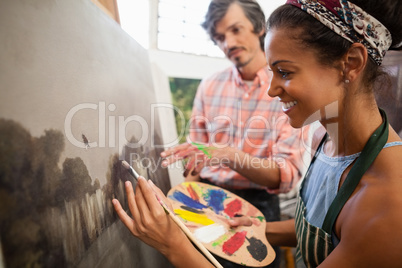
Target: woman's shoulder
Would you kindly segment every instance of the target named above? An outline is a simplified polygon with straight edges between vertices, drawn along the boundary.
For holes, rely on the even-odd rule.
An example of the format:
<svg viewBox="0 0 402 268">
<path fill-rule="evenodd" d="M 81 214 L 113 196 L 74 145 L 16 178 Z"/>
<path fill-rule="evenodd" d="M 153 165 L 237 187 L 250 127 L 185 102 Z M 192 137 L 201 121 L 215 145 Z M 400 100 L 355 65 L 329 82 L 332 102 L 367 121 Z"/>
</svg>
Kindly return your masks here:
<svg viewBox="0 0 402 268">
<path fill-rule="evenodd" d="M 361 182 L 361 193 L 367 201 L 375 203 L 378 202 L 382 203 L 383 207 L 385 206 L 392 211 L 394 209 L 400 209 L 402 206 L 402 143 L 395 141 L 390 141 L 381 151 L 371 166 L 363 176 Z"/>
<path fill-rule="evenodd" d="M 347 252 L 357 248 L 365 248 L 364 252 L 359 252 L 360 257 L 367 261 L 373 267 L 397 267 L 393 266 L 400 261 L 400 253 L 402 250 L 402 244 L 394 241 L 402 241 L 402 215 L 400 212 L 402 205 L 402 174 L 401 169 L 397 167 L 400 172 L 385 170 L 396 162 L 385 164 L 381 169 L 377 170 L 376 164 L 366 172 L 362 179 L 360 184 L 354 193 L 345 205 L 338 217 L 335 227 L 337 235 L 341 238 L 339 246 Z M 381 162 L 384 160 L 382 155 L 380 158 Z M 392 265 L 385 265 L 390 262 Z"/>
<path fill-rule="evenodd" d="M 357 204 L 361 202 L 365 203 L 365 206 L 370 203 L 369 207 L 378 207 L 374 204 L 382 204 L 378 209 L 383 210 L 383 206 L 388 206 L 391 210 L 402 206 L 402 144 L 399 137 L 391 137 L 391 135 L 387 143 L 377 156 L 373 163 L 364 174 L 360 181 L 360 183 L 356 190 L 355 195 L 356 198 L 350 198 L 355 201 L 353 203 Z"/>
<path fill-rule="evenodd" d="M 381 151 L 374 162 L 372 170 L 374 174 L 378 174 L 377 176 L 380 180 L 381 178 L 394 180 L 400 178 L 396 182 L 402 183 L 402 141 L 393 129 L 391 127 L 389 137 L 387 143 Z"/>
<path fill-rule="evenodd" d="M 352 233 L 363 235 L 380 236 L 384 234 L 377 228 L 380 226 L 388 226 L 391 230 L 402 227 L 402 214 L 399 212 L 402 205 L 402 145 L 397 145 L 384 148 L 379 154 L 372 165 L 363 176 L 358 186 L 344 207 L 338 218 L 337 232 L 341 233 L 348 229 L 353 231 Z M 402 239 L 402 232 L 398 231 L 398 239 Z M 391 241 L 383 241 L 384 245 Z"/>
<path fill-rule="evenodd" d="M 389 183 L 393 182 L 398 183 L 402 188 L 402 142 L 398 141 L 393 141 L 387 144 L 381 151 L 374 162 L 371 171 L 369 169 L 368 174 L 371 174 L 381 181 L 385 180 Z"/>
</svg>

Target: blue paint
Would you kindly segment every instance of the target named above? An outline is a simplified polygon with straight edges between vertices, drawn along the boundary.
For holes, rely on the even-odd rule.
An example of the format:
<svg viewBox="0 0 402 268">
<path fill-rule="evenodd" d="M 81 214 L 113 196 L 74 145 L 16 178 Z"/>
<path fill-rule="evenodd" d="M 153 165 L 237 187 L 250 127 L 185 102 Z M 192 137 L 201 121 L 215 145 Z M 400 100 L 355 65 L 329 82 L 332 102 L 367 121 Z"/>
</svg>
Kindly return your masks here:
<svg viewBox="0 0 402 268">
<path fill-rule="evenodd" d="M 223 201 L 227 198 L 226 194 L 223 190 L 219 189 L 218 190 L 212 189 L 208 189 L 208 192 L 204 194 L 204 199 L 208 202 L 208 206 L 212 208 L 216 214 L 219 214 L 224 208 Z"/>
<path fill-rule="evenodd" d="M 207 208 L 206 206 L 188 196 L 181 192 L 177 191 L 175 191 L 172 196 L 176 201 L 180 202 L 188 207 L 196 209 L 200 209 Z"/>
</svg>

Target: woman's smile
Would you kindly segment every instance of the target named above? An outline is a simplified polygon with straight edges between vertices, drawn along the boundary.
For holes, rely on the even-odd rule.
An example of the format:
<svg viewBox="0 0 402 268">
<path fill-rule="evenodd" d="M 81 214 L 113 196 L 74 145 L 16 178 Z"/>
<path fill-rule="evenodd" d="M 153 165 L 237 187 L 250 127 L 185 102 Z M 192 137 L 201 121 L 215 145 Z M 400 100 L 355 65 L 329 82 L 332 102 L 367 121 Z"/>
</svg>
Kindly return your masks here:
<svg viewBox="0 0 402 268">
<path fill-rule="evenodd" d="M 291 101 L 289 102 L 282 102 L 282 109 L 284 113 L 285 111 L 285 113 L 292 109 L 297 103 L 297 101 Z"/>
</svg>

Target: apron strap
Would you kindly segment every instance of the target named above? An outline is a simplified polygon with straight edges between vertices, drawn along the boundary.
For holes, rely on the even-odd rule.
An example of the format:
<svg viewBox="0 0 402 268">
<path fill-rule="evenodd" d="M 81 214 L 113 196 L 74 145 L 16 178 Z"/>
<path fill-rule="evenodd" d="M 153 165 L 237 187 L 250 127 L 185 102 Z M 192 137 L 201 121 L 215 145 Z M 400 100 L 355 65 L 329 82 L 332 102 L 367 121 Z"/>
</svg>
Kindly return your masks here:
<svg viewBox="0 0 402 268">
<path fill-rule="evenodd" d="M 383 123 L 376 130 L 369 139 L 347 176 L 339 191 L 328 210 L 328 211 L 324 220 L 322 229 L 329 234 L 332 234 L 333 226 L 341 210 L 359 183 L 363 175 L 372 164 L 379 153 L 382 150 L 388 139 L 389 125 L 386 113 L 381 109 L 379 109 L 383 119 Z"/>
<path fill-rule="evenodd" d="M 322 147 L 328 136 L 328 135 L 327 131 L 321 140 L 314 154 L 307 170 L 305 174 L 305 177 L 307 177 L 313 164 L 318 156 L 321 147 Z M 299 192 L 299 196 L 304 185 L 305 179 L 303 179 L 303 180 L 300 187 Z"/>
</svg>

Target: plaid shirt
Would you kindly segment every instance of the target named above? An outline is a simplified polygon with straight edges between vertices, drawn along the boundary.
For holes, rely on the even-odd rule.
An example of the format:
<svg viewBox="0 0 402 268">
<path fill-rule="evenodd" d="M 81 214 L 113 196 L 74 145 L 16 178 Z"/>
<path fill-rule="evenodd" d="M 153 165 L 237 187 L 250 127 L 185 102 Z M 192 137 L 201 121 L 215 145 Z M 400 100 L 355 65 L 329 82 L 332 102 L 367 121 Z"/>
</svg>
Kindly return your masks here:
<svg viewBox="0 0 402 268">
<path fill-rule="evenodd" d="M 206 143 L 212 146 L 228 146 L 237 148 L 246 153 L 259 158 L 272 158 L 280 168 L 281 183 L 279 189 L 267 189 L 270 193 L 288 192 L 294 186 L 301 177 L 303 149 L 301 145 L 302 131 L 292 128 L 288 122 L 288 118 L 282 111 L 278 98 L 268 97 L 267 92 L 272 74 L 265 68 L 259 70 L 255 79 L 250 87 L 243 81 L 237 69 L 233 67 L 217 73 L 201 81 L 194 102 L 192 116 L 190 122 L 189 136 L 190 142 L 197 142 Z M 254 183 L 227 167 L 220 165 L 205 167 L 201 172 L 200 176 L 226 189 L 266 189 L 259 185 Z"/>
</svg>

